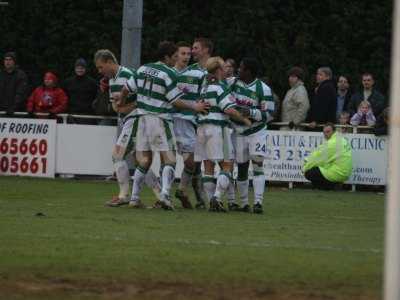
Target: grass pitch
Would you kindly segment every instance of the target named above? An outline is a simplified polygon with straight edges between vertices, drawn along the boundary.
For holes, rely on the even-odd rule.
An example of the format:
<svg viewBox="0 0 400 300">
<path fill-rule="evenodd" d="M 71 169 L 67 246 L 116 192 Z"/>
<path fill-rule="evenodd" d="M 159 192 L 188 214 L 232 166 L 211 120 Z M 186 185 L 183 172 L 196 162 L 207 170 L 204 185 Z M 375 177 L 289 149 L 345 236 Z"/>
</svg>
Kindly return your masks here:
<svg viewBox="0 0 400 300">
<path fill-rule="evenodd" d="M 56 180 L 0 177 L 0 299 L 270 299 L 380 299 L 382 282 L 384 197 L 373 193 L 325 192 L 298 189 L 292 190 L 273 188 L 265 193 L 265 215 L 238 213 L 225 214 L 183 210 L 177 202 L 175 212 L 151 209 L 133 210 L 126 207 L 107 208 L 102 205 L 118 190 L 115 182 Z M 144 202 L 150 206 L 154 199 L 151 192 L 146 189 Z"/>
</svg>

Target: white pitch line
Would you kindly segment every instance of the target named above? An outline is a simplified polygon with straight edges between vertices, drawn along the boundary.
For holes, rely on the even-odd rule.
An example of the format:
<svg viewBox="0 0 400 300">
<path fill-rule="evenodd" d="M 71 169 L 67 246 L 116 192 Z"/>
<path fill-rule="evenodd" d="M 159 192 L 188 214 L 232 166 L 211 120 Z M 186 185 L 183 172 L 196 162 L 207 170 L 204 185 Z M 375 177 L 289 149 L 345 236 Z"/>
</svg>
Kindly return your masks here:
<svg viewBox="0 0 400 300">
<path fill-rule="evenodd" d="M 203 241 L 187 240 L 162 240 L 159 242 L 170 243 L 174 243 L 190 245 L 210 245 L 214 246 L 235 247 L 247 247 L 279 249 L 296 249 L 317 250 L 335 252 L 365 253 L 372 253 L 377 254 L 382 253 L 382 249 L 372 248 L 367 248 L 363 249 L 361 248 L 343 247 L 323 246 L 309 245 L 288 243 L 288 244 L 281 243 L 255 242 L 244 243 L 232 242 L 222 242 L 214 240 Z"/>
<path fill-rule="evenodd" d="M 141 242 L 145 243 L 148 242 L 154 243 L 175 244 L 194 246 L 208 246 L 229 247 L 254 248 L 277 249 L 284 249 L 288 250 L 293 249 L 299 249 L 332 252 L 359 253 L 379 254 L 383 253 L 383 249 L 373 248 L 355 248 L 343 246 L 311 245 L 296 243 L 281 243 L 272 241 L 270 242 L 229 242 L 214 240 L 201 240 L 179 239 L 169 239 L 165 240 L 155 239 L 147 239 L 136 242 L 136 246 Z M 111 237 L 109 236 L 78 234 L 80 235 L 69 235 L 62 238 L 93 240 L 105 240 L 124 241 L 128 241 L 132 239 L 132 236 L 126 235 L 120 235 Z M 60 235 L 50 234 L 36 234 L 35 237 L 47 239 L 59 239 Z M 29 235 L 27 234 L 17 234 L 20 238 Z"/>
</svg>

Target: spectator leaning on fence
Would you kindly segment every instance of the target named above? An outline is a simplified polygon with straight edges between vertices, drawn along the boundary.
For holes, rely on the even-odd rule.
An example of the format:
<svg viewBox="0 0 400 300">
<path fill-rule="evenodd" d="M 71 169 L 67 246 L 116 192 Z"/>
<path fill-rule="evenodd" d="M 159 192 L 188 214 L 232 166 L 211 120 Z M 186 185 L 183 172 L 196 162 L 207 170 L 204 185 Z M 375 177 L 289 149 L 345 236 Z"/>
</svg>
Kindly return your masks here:
<svg viewBox="0 0 400 300">
<path fill-rule="evenodd" d="M 324 137 L 326 141 L 317 148 L 310 156 L 306 158 L 303 168 L 303 172 L 306 179 L 310 180 L 315 188 L 328 189 L 333 189 L 336 182 L 337 183 L 342 183 L 346 181 L 351 174 L 352 168 L 352 157 L 351 148 L 346 139 L 335 132 L 334 124 L 328 123 L 324 126 L 323 131 Z"/>
<path fill-rule="evenodd" d="M 64 81 L 63 88 L 67 95 L 69 99 L 67 112 L 70 114 L 80 114 L 93 115 L 94 111 L 92 107 L 92 103 L 96 97 L 97 91 L 97 86 L 96 81 L 87 74 L 87 63 L 83 58 L 79 58 L 81 59 L 76 60 L 74 69 L 75 75 L 69 78 Z M 95 120 L 79 119 L 78 118 L 74 119 L 70 118 L 69 122 L 70 121 L 74 123 L 85 124 L 93 124 L 97 122 Z"/>
<path fill-rule="evenodd" d="M 288 90 L 282 103 L 281 122 L 289 122 L 289 126 L 285 126 L 280 129 L 282 130 L 286 130 L 294 128 L 298 128 L 299 124 L 305 121 L 308 111 L 310 107 L 309 101 L 308 94 L 303 82 L 304 78 L 304 74 L 303 70 L 299 67 L 294 67 L 289 70 L 288 74 L 288 78 L 290 89 Z"/>
<path fill-rule="evenodd" d="M 376 122 L 376 119 L 372 111 L 370 103 L 366 100 L 364 100 L 359 104 L 357 112 L 352 117 L 350 121 L 351 125 L 354 125 L 359 126 L 357 125 L 366 126 L 374 126 Z"/>
<path fill-rule="evenodd" d="M 332 79 L 332 70 L 328 67 L 322 67 L 317 70 L 316 77 L 317 86 L 315 89 L 314 97 L 312 97 L 310 110 L 309 112 L 308 119 L 310 123 L 310 128 L 314 129 L 317 124 L 323 124 L 329 122 L 336 123 L 336 103 L 337 99 L 336 90 L 336 85 Z"/>
<path fill-rule="evenodd" d="M 387 105 L 385 98 L 380 92 L 375 89 L 375 83 L 373 75 L 370 73 L 364 73 L 361 78 L 362 80 L 362 90 L 353 94 L 349 106 L 349 110 L 351 114 L 356 113 L 359 105 L 363 100 L 367 100 L 371 105 L 372 110 L 374 115 L 379 116 Z"/>
<path fill-rule="evenodd" d="M 389 118 L 389 114 L 390 108 L 388 107 L 386 108 L 385 108 L 380 116 L 378 116 L 375 126 L 373 133 L 378 136 L 386 135 L 388 134 Z"/>
<path fill-rule="evenodd" d="M 43 81 L 43 85 L 35 89 L 29 98 L 27 102 L 27 111 L 31 113 L 44 113 L 57 114 L 62 113 L 66 111 L 68 102 L 68 98 L 65 93 L 61 88 L 57 86 L 58 79 L 56 75 L 51 72 L 47 72 L 44 76 Z"/>
<path fill-rule="evenodd" d="M 350 124 L 350 113 L 346 111 L 342 111 L 340 114 L 339 119 L 339 125 L 345 126 L 349 126 Z M 353 132 L 352 128 L 348 127 L 340 127 L 340 130 L 338 130 L 342 133 L 351 133 Z"/>
<path fill-rule="evenodd" d="M 342 112 L 347 111 L 351 99 L 351 95 L 349 87 L 350 87 L 349 81 L 347 76 L 341 75 L 338 77 L 337 86 L 337 99 L 336 116 L 336 120 L 339 121 Z"/>
<path fill-rule="evenodd" d="M 8 116 L 12 116 L 15 111 L 25 111 L 25 104 L 28 91 L 28 83 L 26 74 L 16 66 L 16 54 L 13 52 L 9 52 L 4 55 L 4 70 L 0 70 L 0 111 L 6 111 Z"/>
</svg>

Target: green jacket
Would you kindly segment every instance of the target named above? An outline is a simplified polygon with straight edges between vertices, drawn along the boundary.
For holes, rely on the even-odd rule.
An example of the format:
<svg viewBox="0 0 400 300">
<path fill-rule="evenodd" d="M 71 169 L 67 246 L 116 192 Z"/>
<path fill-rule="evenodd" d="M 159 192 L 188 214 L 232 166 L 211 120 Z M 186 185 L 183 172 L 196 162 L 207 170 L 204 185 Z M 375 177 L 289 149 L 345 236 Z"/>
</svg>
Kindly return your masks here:
<svg viewBox="0 0 400 300">
<path fill-rule="evenodd" d="M 326 179 L 332 182 L 343 182 L 347 180 L 351 174 L 352 170 L 352 155 L 351 148 L 347 141 L 342 137 L 334 133 L 329 140 L 326 141 L 317 148 L 310 156 L 306 158 L 303 168 L 303 173 L 315 167 L 319 167 L 322 174 Z"/>
</svg>

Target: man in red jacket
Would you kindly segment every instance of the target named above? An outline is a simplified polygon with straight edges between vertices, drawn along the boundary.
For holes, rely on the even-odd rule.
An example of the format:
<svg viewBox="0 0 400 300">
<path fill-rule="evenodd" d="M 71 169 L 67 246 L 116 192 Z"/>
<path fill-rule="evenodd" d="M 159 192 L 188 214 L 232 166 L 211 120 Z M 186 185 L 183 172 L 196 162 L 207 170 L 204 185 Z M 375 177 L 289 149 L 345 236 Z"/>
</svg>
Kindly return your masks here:
<svg viewBox="0 0 400 300">
<path fill-rule="evenodd" d="M 27 111 L 33 113 L 39 112 L 44 113 L 56 114 L 65 112 L 67 108 L 68 98 L 63 90 L 57 86 L 58 79 L 56 75 L 51 72 L 47 72 L 44 76 L 43 86 L 37 87 L 28 99 L 27 104 Z"/>
</svg>

